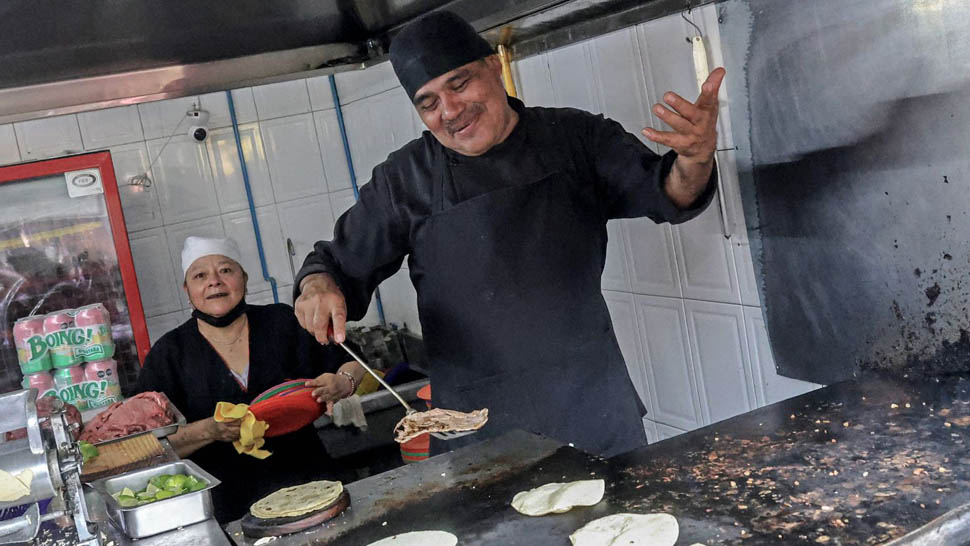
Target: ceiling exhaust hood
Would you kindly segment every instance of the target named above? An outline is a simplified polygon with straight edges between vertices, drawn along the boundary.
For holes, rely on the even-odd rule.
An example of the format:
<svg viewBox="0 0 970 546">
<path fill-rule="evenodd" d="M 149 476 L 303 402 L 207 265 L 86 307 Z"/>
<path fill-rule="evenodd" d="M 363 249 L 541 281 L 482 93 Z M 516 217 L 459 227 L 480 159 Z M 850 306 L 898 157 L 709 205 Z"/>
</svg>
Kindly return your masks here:
<svg viewBox="0 0 970 546">
<path fill-rule="evenodd" d="M 467 18 L 491 43 L 508 45 L 515 59 L 713 1 L 659 0 L 245 0 L 92 0 L 66 3 L 55 0 L 6 0 L 0 4 L 0 124 L 9 122 L 164 99 L 361 68 L 383 60 L 391 36 L 408 21 L 432 10 L 449 9 Z"/>
</svg>

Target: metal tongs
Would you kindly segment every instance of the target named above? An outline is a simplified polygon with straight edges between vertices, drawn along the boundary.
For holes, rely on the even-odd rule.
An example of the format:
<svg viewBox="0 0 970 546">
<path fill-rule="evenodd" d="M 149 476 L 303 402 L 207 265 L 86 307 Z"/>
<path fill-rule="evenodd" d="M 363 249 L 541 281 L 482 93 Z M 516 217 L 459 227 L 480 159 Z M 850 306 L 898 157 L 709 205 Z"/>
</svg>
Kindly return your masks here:
<svg viewBox="0 0 970 546">
<path fill-rule="evenodd" d="M 372 376 L 403 405 L 406 410 L 406 415 L 410 415 L 418 412 L 414 409 L 388 384 L 359 356 L 343 342 L 337 343 Z M 451 440 L 474 433 L 477 430 L 471 430 L 467 431 L 457 431 L 429 432 L 430 435 L 441 440 Z"/>
</svg>

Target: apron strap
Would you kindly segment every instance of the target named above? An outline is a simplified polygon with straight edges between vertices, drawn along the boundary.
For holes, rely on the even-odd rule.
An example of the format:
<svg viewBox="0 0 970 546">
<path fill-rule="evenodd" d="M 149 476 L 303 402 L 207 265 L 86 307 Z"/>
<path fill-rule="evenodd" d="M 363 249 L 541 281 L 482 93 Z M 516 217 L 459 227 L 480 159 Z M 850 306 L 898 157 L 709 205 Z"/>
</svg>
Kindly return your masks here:
<svg viewBox="0 0 970 546">
<path fill-rule="evenodd" d="M 434 152 L 432 163 L 432 167 L 435 171 L 434 176 L 434 180 L 432 192 L 432 214 L 436 214 L 444 211 L 444 188 L 446 176 L 449 172 L 449 160 L 443 147 L 440 143 L 436 143 L 433 147 Z"/>
</svg>

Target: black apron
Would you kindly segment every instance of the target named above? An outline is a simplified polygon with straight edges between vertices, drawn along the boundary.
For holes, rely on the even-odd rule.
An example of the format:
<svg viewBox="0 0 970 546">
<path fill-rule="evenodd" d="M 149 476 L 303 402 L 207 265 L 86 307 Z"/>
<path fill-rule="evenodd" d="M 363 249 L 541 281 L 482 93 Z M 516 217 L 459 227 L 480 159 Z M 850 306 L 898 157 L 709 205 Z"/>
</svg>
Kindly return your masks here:
<svg viewBox="0 0 970 546">
<path fill-rule="evenodd" d="M 438 453 L 519 428 L 538 433 L 594 454 L 612 456 L 646 444 L 641 417 L 645 412 L 630 379 L 613 331 L 611 320 L 600 286 L 606 246 L 606 219 L 592 184 L 583 185 L 564 172 L 476 196 L 446 209 L 444 195 L 446 177 L 452 176 L 444 152 L 438 147 L 432 214 L 413 237 L 411 261 L 422 266 L 410 271 L 418 294 L 419 313 L 430 363 L 434 407 L 466 411 L 489 408 L 489 422 L 479 433 L 443 443 L 433 439 L 432 451 Z"/>
</svg>

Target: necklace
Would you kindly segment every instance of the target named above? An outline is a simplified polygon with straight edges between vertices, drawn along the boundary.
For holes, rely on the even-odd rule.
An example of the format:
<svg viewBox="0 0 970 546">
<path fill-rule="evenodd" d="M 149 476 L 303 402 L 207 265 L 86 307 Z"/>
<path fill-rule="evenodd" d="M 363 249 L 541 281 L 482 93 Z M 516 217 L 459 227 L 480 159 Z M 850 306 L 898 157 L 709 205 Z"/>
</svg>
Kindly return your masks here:
<svg viewBox="0 0 970 546">
<path fill-rule="evenodd" d="M 247 332 L 248 328 L 248 317 L 246 317 L 243 324 L 240 328 L 238 335 L 233 339 L 229 341 L 218 340 L 207 336 L 205 337 L 210 341 L 218 345 L 227 346 L 232 345 L 239 341 L 243 335 Z"/>
</svg>

